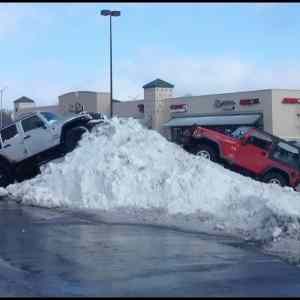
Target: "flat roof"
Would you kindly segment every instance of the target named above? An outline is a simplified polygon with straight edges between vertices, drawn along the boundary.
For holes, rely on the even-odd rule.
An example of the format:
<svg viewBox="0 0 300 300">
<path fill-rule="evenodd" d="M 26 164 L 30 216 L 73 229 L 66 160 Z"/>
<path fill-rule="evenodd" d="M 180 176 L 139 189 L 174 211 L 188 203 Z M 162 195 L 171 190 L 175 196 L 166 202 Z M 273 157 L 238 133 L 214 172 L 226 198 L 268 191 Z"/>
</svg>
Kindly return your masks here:
<svg viewBox="0 0 300 300">
<path fill-rule="evenodd" d="M 166 100 L 181 99 L 187 99 L 200 97 L 215 96 L 225 95 L 243 93 L 252 93 L 256 92 L 273 91 L 285 91 L 300 92 L 300 88 L 298 89 L 287 89 L 277 88 L 274 88 L 270 89 L 264 89 L 254 90 L 236 91 L 229 92 L 217 93 L 203 94 L 199 95 L 183 96 L 174 97 L 170 98 L 166 98 Z"/>
</svg>

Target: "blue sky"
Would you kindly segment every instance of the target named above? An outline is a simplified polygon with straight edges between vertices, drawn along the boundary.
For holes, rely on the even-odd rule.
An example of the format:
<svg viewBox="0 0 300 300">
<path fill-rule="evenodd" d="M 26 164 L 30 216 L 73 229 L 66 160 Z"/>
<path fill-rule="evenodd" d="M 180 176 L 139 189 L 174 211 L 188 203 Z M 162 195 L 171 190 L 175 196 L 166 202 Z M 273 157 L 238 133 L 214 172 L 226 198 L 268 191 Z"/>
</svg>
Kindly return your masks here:
<svg viewBox="0 0 300 300">
<path fill-rule="evenodd" d="M 23 95 L 34 98 L 39 104 L 55 104 L 59 94 L 73 90 L 86 90 L 109 91 L 109 18 L 98 15 L 101 9 L 120 9 L 122 16 L 113 20 L 114 89 L 116 98 L 124 101 L 143 97 L 142 85 L 156 78 L 161 78 L 175 84 L 175 96 L 217 93 L 240 90 L 274 88 L 300 88 L 300 18 L 300 3 L 280 4 L 236 4 L 198 3 L 182 4 L 94 3 L 87 4 L 73 3 L 6 4 L 2 3 L 0 7 L 0 64 L 0 87 L 9 86 L 4 95 L 5 105 L 10 107 L 13 100 Z"/>
</svg>

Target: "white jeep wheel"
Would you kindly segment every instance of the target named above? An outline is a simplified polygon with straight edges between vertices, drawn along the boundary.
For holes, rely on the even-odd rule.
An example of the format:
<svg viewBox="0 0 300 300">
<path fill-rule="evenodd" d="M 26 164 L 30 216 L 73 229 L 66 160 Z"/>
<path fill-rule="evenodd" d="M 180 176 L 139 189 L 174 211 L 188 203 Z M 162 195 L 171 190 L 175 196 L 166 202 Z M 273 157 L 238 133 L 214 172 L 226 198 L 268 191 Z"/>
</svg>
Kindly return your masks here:
<svg viewBox="0 0 300 300">
<path fill-rule="evenodd" d="M 65 142 L 64 141 L 65 146 L 65 150 L 66 152 L 70 152 L 74 150 L 77 146 L 84 133 L 88 132 L 88 130 L 86 127 L 82 126 L 78 126 L 71 129 L 66 133 Z"/>
<path fill-rule="evenodd" d="M 0 169 L 0 187 L 6 187 L 8 184 L 12 183 L 13 180 L 10 168 L 5 166 L 1 166 Z"/>
</svg>

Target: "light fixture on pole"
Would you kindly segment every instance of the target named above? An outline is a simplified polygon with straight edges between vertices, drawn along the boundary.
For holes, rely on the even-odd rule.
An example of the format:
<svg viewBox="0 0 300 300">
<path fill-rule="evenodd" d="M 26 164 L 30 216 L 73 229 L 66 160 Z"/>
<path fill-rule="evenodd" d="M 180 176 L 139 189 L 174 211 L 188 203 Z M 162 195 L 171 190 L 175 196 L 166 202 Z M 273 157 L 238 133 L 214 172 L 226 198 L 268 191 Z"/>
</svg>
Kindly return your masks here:
<svg viewBox="0 0 300 300">
<path fill-rule="evenodd" d="M 102 10 L 101 11 L 101 15 L 104 16 L 109 16 L 110 18 L 110 109 L 111 119 L 113 115 L 113 89 L 112 72 L 112 24 L 111 17 L 117 17 L 121 15 L 121 13 L 120 11 Z"/>
<path fill-rule="evenodd" d="M 1 110 L 0 113 L 0 130 L 3 126 L 3 92 L 6 88 L 7 90 L 7 86 L 6 86 L 1 89 L 0 90 L 1 95 L 0 100 L 1 109 L 0 107 Z"/>
</svg>

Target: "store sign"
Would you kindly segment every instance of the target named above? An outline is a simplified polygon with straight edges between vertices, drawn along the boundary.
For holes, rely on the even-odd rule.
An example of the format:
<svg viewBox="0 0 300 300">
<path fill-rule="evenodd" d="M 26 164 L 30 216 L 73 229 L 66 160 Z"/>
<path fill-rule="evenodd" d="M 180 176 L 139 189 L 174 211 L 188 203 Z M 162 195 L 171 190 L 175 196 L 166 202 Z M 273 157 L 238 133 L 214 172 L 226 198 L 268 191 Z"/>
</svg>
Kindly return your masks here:
<svg viewBox="0 0 300 300">
<path fill-rule="evenodd" d="M 216 99 L 214 103 L 214 107 L 217 108 L 221 108 L 223 110 L 235 110 L 236 102 L 232 100 L 222 100 Z"/>
<path fill-rule="evenodd" d="M 300 98 L 296 98 L 286 97 L 284 99 L 283 97 L 282 103 L 285 104 L 300 104 Z"/>
<path fill-rule="evenodd" d="M 257 104 L 260 104 L 260 99 L 258 98 L 251 98 L 249 99 L 240 99 L 240 105 L 243 106 L 249 106 Z"/>
<path fill-rule="evenodd" d="M 172 104 L 174 105 L 170 105 L 170 112 L 173 113 L 187 112 L 188 110 L 188 104 Z"/>
</svg>

